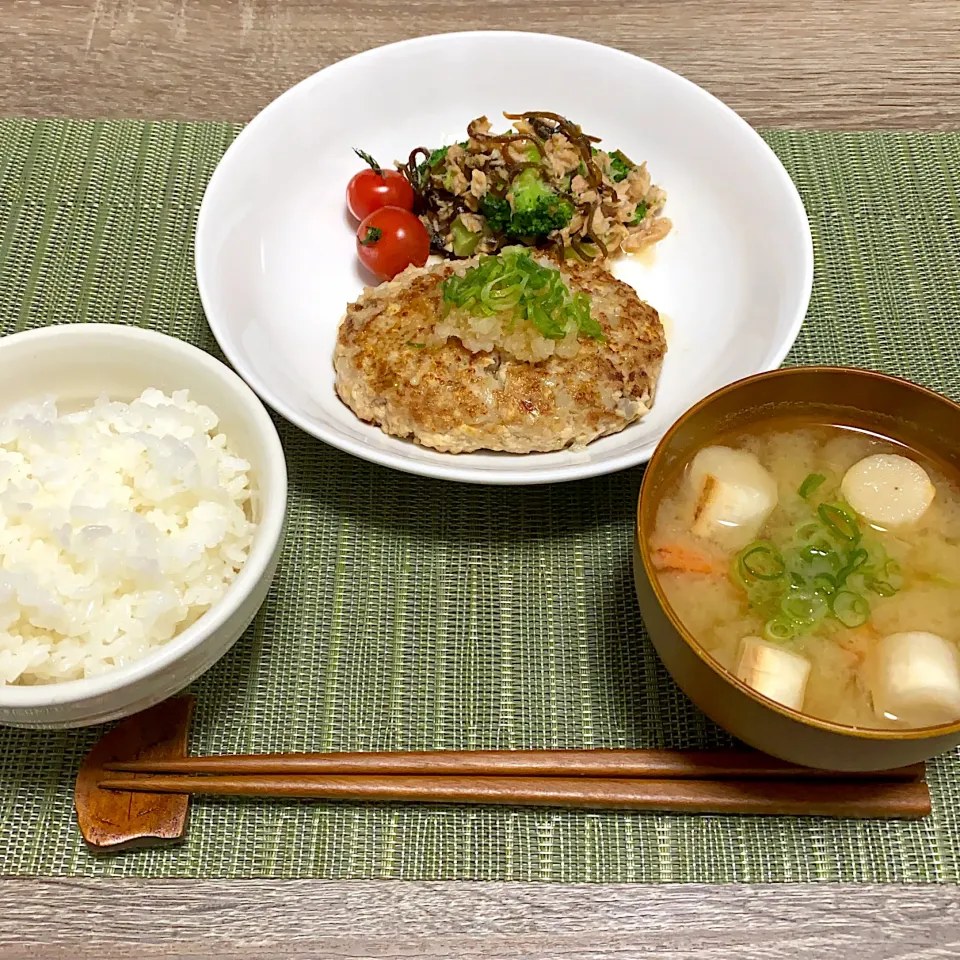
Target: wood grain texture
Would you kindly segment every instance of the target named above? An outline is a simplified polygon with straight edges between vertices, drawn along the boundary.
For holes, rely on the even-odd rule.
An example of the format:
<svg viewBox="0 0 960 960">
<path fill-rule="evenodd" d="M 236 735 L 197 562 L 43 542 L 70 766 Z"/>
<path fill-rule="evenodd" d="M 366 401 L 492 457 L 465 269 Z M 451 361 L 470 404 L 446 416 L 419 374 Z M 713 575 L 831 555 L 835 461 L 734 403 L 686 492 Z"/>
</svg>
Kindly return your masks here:
<svg viewBox="0 0 960 960">
<path fill-rule="evenodd" d="M 103 770 L 141 773 L 216 774 L 406 775 L 606 777 L 660 779 L 869 780 L 916 782 L 925 778 L 925 764 L 919 763 L 889 771 L 835 772 L 799 767 L 755 751 L 739 750 L 693 751 L 610 749 L 536 750 L 502 750 L 302 753 L 196 756 L 170 760 L 143 759 L 105 763 Z"/>
<path fill-rule="evenodd" d="M 146 775 L 111 776 L 100 781 L 100 794 L 118 791 L 124 809 L 131 804 L 130 796 L 141 798 L 133 807 L 132 818 L 141 816 L 144 807 L 150 811 L 159 795 L 187 795 L 310 798 L 376 802 L 391 801 L 573 808 L 584 810 L 635 810 L 714 814 L 920 819 L 931 814 L 931 798 L 925 782 L 897 782 L 682 780 L 620 779 L 615 778 L 411 776 L 225 775 L 200 776 Z M 128 824 L 117 814 L 112 828 L 121 837 Z"/>
<path fill-rule="evenodd" d="M 0 956 L 7 958 L 179 957 L 294 958 L 420 958 L 540 960 L 623 960 L 649 957 L 658 960 L 774 960 L 785 957 L 819 960 L 929 960 L 960 956 L 960 890 L 954 887 L 806 885 L 704 887 L 700 886 L 549 885 L 386 882 L 101 880 L 7 880 L 0 881 Z"/>
<path fill-rule="evenodd" d="M 0 0 L 0 114 L 247 120 L 284 89 L 322 67 L 361 50 L 423 34 L 460 30 L 513 28 L 571 35 L 611 45 L 653 59 L 708 88 L 757 125 L 856 128 L 960 129 L 960 5 L 953 0 L 722 0 L 410 0 L 21 0 Z"/>
<path fill-rule="evenodd" d="M 183 840 L 189 809 L 189 795 L 123 793 L 100 788 L 106 762 L 118 760 L 142 759 L 154 761 L 180 759 L 186 756 L 196 697 L 183 696 L 171 699 L 139 713 L 114 727 L 92 748 L 78 772 L 75 789 L 75 807 L 79 829 L 92 853 L 112 853 L 141 846 L 167 845 Z"/>
</svg>

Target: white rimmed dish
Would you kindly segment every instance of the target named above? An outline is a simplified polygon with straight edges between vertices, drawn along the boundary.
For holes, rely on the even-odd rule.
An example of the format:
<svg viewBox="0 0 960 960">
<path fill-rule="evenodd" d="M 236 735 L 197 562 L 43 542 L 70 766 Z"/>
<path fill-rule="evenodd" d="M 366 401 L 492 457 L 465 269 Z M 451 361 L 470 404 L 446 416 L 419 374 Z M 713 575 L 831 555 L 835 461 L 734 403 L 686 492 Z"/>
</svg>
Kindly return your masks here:
<svg viewBox="0 0 960 960">
<path fill-rule="evenodd" d="M 258 524 L 248 559 L 222 600 L 179 635 L 134 663 L 92 678 L 40 685 L 0 685 L 0 724 L 36 728 L 81 727 L 133 714 L 179 692 L 223 656 L 249 625 L 265 598 L 274 575 L 281 546 L 286 504 L 287 474 L 282 446 L 269 414 L 249 387 L 229 368 L 201 350 L 166 335 L 127 326 L 107 324 L 80 324 L 49 327 L 0 338 L 0 409 L 20 402 L 54 396 L 65 410 L 93 402 L 103 392 L 113 399 L 129 401 L 151 386 L 167 392 L 187 388 L 191 398 L 212 408 L 236 452 L 251 463 L 253 518 Z"/>
<path fill-rule="evenodd" d="M 210 327 L 233 366 L 269 405 L 306 432 L 356 456 L 411 473 L 452 480 L 494 484 L 524 484 L 580 479 L 644 463 L 670 425 L 691 405 L 728 382 L 779 366 L 798 335 L 809 302 L 813 270 L 811 235 L 803 206 L 789 175 L 763 140 L 734 112 L 699 87 L 666 69 L 623 52 L 575 39 L 522 33 L 479 32 L 432 36 L 385 46 L 335 64 L 290 89 L 260 113 L 230 147 L 211 179 L 200 210 L 196 243 L 197 280 Z M 664 315 L 669 348 L 653 412 L 640 422 L 578 450 L 520 455 L 491 453 L 443 454 L 388 436 L 357 418 L 335 395 L 332 352 L 343 311 L 369 281 L 356 261 L 353 225 L 344 206 L 345 185 L 360 165 L 351 148 L 360 147 L 384 162 L 404 159 L 415 146 L 437 146 L 462 138 L 468 121 L 484 113 L 503 126 L 501 112 L 543 108 L 562 113 L 637 161 L 647 160 L 654 182 L 666 188 L 674 230 L 649 259 L 624 258 L 613 270 Z M 468 89 L 455 80 L 477 63 L 478 82 Z"/>
</svg>

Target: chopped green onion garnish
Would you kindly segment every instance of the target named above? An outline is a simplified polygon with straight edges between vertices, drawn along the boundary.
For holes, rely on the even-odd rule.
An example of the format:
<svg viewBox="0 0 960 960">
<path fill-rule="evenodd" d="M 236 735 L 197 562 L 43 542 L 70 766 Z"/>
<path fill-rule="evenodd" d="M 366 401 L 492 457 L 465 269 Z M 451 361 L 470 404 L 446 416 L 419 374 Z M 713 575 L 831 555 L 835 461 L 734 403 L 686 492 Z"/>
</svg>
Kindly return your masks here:
<svg viewBox="0 0 960 960">
<path fill-rule="evenodd" d="M 812 581 L 815 590 L 829 597 L 835 594 L 839 585 L 836 579 L 829 574 L 823 573 L 814 576 Z"/>
<path fill-rule="evenodd" d="M 865 582 L 866 588 L 882 597 L 889 597 L 894 595 L 897 591 L 893 586 L 885 581 L 880 580 L 873 577 L 866 577 Z"/>
<path fill-rule="evenodd" d="M 864 594 L 868 592 L 879 597 L 891 597 L 904 586 L 900 565 L 888 557 L 883 546 L 868 533 L 864 537 L 856 516 L 846 503 L 836 502 L 811 506 L 813 518 L 798 525 L 782 549 L 771 540 L 757 540 L 747 546 L 734 560 L 730 575 L 733 582 L 745 588 L 749 611 L 767 621 L 764 630 L 770 639 L 781 640 L 816 630 L 825 636 L 832 630 L 860 627 L 871 615 L 871 603 Z M 797 491 L 805 499 L 826 481 L 822 474 L 810 474 Z"/>
<path fill-rule="evenodd" d="M 749 606 L 764 616 L 771 616 L 779 610 L 779 602 L 782 591 L 782 585 L 775 582 L 755 581 L 747 589 Z"/>
<path fill-rule="evenodd" d="M 797 631 L 797 626 L 795 622 L 783 616 L 773 618 L 766 623 L 764 628 L 768 639 L 778 642 L 787 640 L 793 637 Z"/>
<path fill-rule="evenodd" d="M 814 520 L 803 524 L 798 528 L 795 535 L 798 542 L 805 543 L 811 541 L 815 538 L 819 537 L 822 533 L 822 526 Z"/>
<path fill-rule="evenodd" d="M 860 539 L 860 530 L 855 517 L 851 512 L 841 505 L 823 503 L 818 508 L 818 515 L 831 532 L 842 539 L 852 543 Z"/>
<path fill-rule="evenodd" d="M 839 585 L 843 585 L 849 577 L 858 571 L 867 562 L 868 554 L 866 550 L 862 549 L 856 549 L 849 554 L 846 560 L 844 567 L 837 573 L 836 580 Z"/>
<path fill-rule="evenodd" d="M 781 603 L 781 608 L 784 615 L 802 625 L 814 624 L 825 617 L 829 611 L 829 606 L 826 600 L 817 593 L 799 590 L 793 592 L 783 599 Z"/>
<path fill-rule="evenodd" d="M 885 578 L 887 583 L 896 591 L 900 590 L 903 586 L 904 579 L 900 565 L 895 561 L 891 559 L 886 562 L 884 569 Z"/>
<path fill-rule="evenodd" d="M 508 248 L 496 256 L 482 256 L 478 265 L 467 270 L 463 276 L 451 275 L 441 285 L 445 313 L 457 308 L 484 317 L 502 311 L 513 310 L 517 318 L 531 322 L 540 334 L 548 339 L 561 340 L 572 332 L 600 341 L 605 339 L 600 323 L 592 316 L 590 296 L 582 291 L 571 293 L 559 270 L 540 265 L 525 251 Z"/>
<path fill-rule="evenodd" d="M 759 541 L 747 547 L 739 556 L 739 565 L 746 577 L 764 581 L 773 581 L 782 577 L 786 569 L 784 560 L 772 543 L 763 541 Z"/>
<path fill-rule="evenodd" d="M 879 566 L 875 565 L 871 568 L 874 572 L 865 577 L 865 585 L 868 589 L 882 597 L 894 596 L 903 586 L 903 577 L 900 565 L 895 560 L 889 559 Z"/>
<path fill-rule="evenodd" d="M 799 496 L 805 499 L 817 490 L 826 480 L 826 476 L 822 474 L 809 474 L 798 489 Z"/>
<path fill-rule="evenodd" d="M 882 545 L 876 540 L 868 537 L 859 544 L 868 554 L 867 560 L 860 569 L 861 574 L 883 577 L 887 562 L 887 555 Z"/>
<path fill-rule="evenodd" d="M 831 560 L 835 555 L 835 551 L 825 541 L 821 540 L 820 541 L 809 543 L 797 549 L 797 555 L 805 564 L 813 564 L 822 560 Z"/>
<path fill-rule="evenodd" d="M 862 595 L 846 590 L 841 590 L 831 599 L 831 610 L 835 618 L 848 628 L 853 628 L 863 625 L 868 619 L 870 612 L 869 604 Z"/>
</svg>

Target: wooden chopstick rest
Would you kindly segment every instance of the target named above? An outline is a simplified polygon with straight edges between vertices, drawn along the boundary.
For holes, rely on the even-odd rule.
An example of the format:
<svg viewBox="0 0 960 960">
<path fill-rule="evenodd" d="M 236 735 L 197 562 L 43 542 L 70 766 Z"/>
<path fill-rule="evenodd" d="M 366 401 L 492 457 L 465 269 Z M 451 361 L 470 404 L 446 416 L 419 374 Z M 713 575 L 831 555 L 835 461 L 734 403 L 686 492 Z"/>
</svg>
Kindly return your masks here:
<svg viewBox="0 0 960 960">
<path fill-rule="evenodd" d="M 186 756 L 189 732 L 195 705 L 195 697 L 185 696 L 166 701 L 123 721 L 101 738 L 86 757 L 78 773 L 75 788 L 75 806 L 79 827 L 89 849 L 95 853 L 110 853 L 131 848 L 172 844 L 183 840 L 188 819 L 189 795 L 121 792 L 101 788 L 100 783 L 104 778 L 104 765 L 112 761 L 139 758 L 150 760 L 171 760 Z"/>
</svg>

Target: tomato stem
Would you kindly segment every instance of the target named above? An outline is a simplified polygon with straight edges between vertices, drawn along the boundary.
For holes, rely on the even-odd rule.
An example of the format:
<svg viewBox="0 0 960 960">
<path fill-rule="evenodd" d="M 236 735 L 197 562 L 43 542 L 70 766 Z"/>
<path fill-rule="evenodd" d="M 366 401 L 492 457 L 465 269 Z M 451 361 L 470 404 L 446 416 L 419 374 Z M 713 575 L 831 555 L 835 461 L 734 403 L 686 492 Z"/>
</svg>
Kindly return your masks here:
<svg viewBox="0 0 960 960">
<path fill-rule="evenodd" d="M 375 171 L 376 175 L 383 176 L 383 170 L 374 158 L 369 154 L 359 149 L 354 148 L 354 152 Z"/>
<path fill-rule="evenodd" d="M 375 227 L 368 227 L 364 237 L 360 242 L 361 246 L 370 246 L 378 242 L 382 235 L 382 229 Z"/>
</svg>

